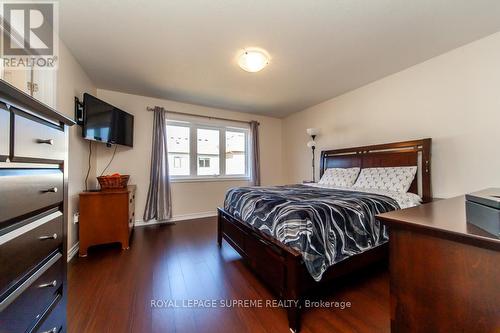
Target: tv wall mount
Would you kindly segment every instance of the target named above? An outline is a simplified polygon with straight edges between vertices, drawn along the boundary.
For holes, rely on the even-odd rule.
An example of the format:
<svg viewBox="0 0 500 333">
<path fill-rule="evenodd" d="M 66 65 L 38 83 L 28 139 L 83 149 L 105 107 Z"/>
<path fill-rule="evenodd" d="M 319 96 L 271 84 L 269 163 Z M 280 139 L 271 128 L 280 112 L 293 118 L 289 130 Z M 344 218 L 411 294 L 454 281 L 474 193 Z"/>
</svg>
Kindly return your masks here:
<svg viewBox="0 0 500 333">
<path fill-rule="evenodd" d="M 84 124 L 84 103 L 80 101 L 78 97 L 76 97 L 74 98 L 75 104 L 74 110 L 75 114 L 75 120 L 77 125 L 83 126 Z"/>
</svg>

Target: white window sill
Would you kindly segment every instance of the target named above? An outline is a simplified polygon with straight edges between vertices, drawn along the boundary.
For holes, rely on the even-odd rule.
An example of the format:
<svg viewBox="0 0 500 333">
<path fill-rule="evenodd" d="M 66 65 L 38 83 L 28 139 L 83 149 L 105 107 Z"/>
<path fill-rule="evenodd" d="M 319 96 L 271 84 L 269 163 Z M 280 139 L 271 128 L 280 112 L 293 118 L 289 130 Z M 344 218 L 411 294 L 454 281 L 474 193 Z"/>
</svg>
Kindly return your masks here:
<svg viewBox="0 0 500 333">
<path fill-rule="evenodd" d="M 209 182 L 230 181 L 244 181 L 248 182 L 252 180 L 249 177 L 245 176 L 233 176 L 235 177 L 227 176 L 221 176 L 219 177 L 180 177 L 170 178 L 170 182 L 173 183 L 179 183 L 200 182 Z"/>
</svg>

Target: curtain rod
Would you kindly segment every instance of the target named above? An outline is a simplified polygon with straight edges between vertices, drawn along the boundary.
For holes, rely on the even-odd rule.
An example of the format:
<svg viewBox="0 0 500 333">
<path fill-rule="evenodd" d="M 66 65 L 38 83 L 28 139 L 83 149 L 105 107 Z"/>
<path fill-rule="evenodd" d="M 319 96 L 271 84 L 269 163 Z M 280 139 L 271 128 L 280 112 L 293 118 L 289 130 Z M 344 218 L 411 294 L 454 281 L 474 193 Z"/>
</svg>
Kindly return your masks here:
<svg viewBox="0 0 500 333">
<path fill-rule="evenodd" d="M 210 119 L 227 121 L 243 123 L 250 124 L 251 122 L 252 121 L 247 121 L 230 119 L 226 118 L 211 116 L 189 113 L 174 111 L 164 110 L 168 113 L 173 114 L 198 117 Z M 150 106 L 146 107 L 147 111 L 155 111 L 155 107 L 148 107 Z M 257 125 L 260 125 L 259 121 L 258 123 L 257 121 Z"/>
</svg>

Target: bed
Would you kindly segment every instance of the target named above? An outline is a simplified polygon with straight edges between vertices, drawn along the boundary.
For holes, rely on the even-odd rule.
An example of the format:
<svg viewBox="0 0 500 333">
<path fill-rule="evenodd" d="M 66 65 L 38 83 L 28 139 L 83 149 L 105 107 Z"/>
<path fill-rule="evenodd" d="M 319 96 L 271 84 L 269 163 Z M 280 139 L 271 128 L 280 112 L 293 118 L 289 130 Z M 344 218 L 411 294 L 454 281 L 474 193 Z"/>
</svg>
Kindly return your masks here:
<svg viewBox="0 0 500 333">
<path fill-rule="evenodd" d="M 220 247 L 223 239 L 235 249 L 265 284 L 281 299 L 290 300 L 287 312 L 290 330 L 296 333 L 300 327 L 301 303 L 307 295 L 332 285 L 332 280 L 355 271 L 367 268 L 385 261 L 388 253 L 387 230 L 375 218 L 376 214 L 407 207 L 417 204 L 417 199 L 423 203 L 431 201 L 430 152 L 432 139 L 423 139 L 395 143 L 322 151 L 320 161 L 320 177 L 327 169 L 357 167 L 362 169 L 388 167 L 417 167 L 417 171 L 405 195 L 394 195 L 386 191 L 309 185 L 298 185 L 269 187 L 247 187 L 231 189 L 227 193 L 224 208 L 218 208 L 218 243 Z"/>
</svg>

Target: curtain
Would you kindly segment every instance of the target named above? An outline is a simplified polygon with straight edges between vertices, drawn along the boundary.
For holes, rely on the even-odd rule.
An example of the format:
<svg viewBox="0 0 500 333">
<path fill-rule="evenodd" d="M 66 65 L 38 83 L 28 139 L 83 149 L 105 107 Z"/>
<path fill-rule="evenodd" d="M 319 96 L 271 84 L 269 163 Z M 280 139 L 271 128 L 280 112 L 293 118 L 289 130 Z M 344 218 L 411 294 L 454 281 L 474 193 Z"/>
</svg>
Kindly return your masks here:
<svg viewBox="0 0 500 333">
<path fill-rule="evenodd" d="M 150 181 L 145 209 L 143 218 L 145 222 L 154 219 L 159 221 L 171 219 L 172 211 L 171 192 L 169 178 L 167 143 L 167 114 L 166 109 L 156 106 L 153 113 L 153 123 L 152 150 L 150 174 Z"/>
<path fill-rule="evenodd" d="M 251 144 L 252 164 L 251 166 L 252 182 L 254 186 L 260 186 L 261 182 L 260 181 L 260 161 L 259 138 L 258 131 L 259 123 L 256 121 L 250 121 Z"/>
</svg>

